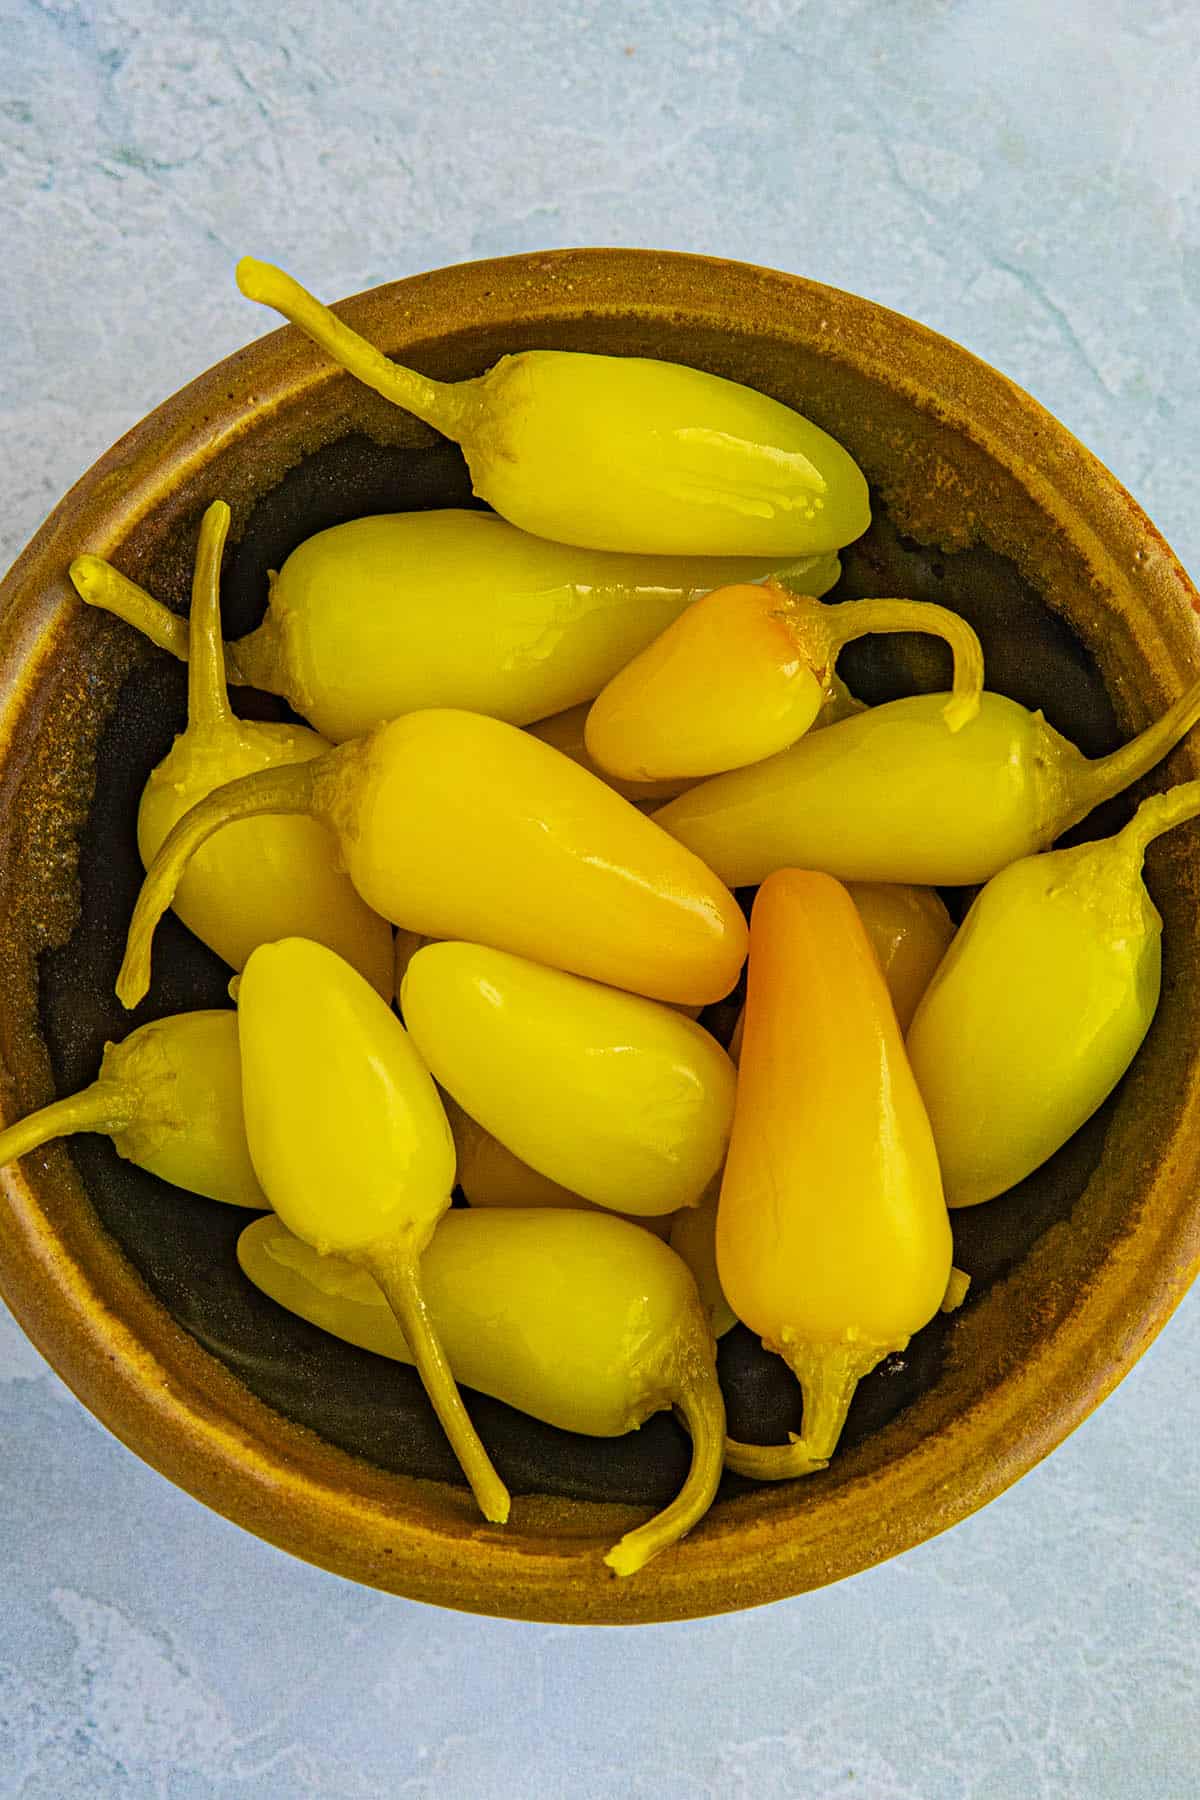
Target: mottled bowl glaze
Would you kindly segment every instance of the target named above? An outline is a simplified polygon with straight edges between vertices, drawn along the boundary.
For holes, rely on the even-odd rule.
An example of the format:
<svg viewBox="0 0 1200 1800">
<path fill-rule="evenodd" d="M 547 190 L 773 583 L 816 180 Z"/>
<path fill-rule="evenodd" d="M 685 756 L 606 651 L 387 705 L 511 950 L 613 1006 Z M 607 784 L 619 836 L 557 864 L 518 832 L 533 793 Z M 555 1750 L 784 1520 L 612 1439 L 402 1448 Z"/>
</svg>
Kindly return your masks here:
<svg viewBox="0 0 1200 1800">
<path fill-rule="evenodd" d="M 687 1444 L 666 1416 L 624 1440 L 596 1442 L 549 1430 L 484 1399 L 471 1406 L 517 1499 L 503 1532 L 478 1521 L 409 1370 L 380 1364 L 283 1315 L 241 1280 L 231 1250 L 245 1215 L 180 1194 L 118 1160 L 103 1138 L 50 1148 L 0 1176 L 0 1290 L 32 1339 L 96 1416 L 163 1474 L 249 1530 L 346 1577 L 426 1601 L 516 1617 L 616 1624 L 710 1614 L 796 1594 L 861 1570 L 948 1527 L 999 1493 L 1062 1440 L 1122 1377 L 1171 1313 L 1200 1256 L 1200 934 L 1195 829 L 1154 846 L 1148 876 L 1166 923 L 1166 980 L 1161 1010 L 1141 1057 L 1111 1103 L 1048 1167 L 1002 1200 L 955 1217 L 957 1259 L 974 1277 L 969 1303 L 865 1382 L 835 1464 L 806 1482 L 759 1489 L 730 1478 L 704 1526 L 633 1579 L 620 1582 L 601 1564 L 602 1549 L 678 1483 Z M 441 378 L 477 375 L 503 352 L 536 345 L 676 358 L 751 384 L 801 408 L 848 444 L 873 484 L 877 524 L 848 555 L 840 595 L 906 592 L 956 606 L 981 631 L 991 685 L 1036 705 L 1094 755 L 1147 722 L 1200 668 L 1195 594 L 1168 547 L 1118 483 L 1029 397 L 955 345 L 867 301 L 783 275 L 713 259 L 588 250 L 465 265 L 377 289 L 344 304 L 344 317 L 389 352 Z M 348 379 L 291 330 L 244 349 L 167 402 L 109 452 L 54 511 L 0 592 L 0 1108 L 6 1121 L 91 1078 L 104 1037 L 128 1030 L 111 990 L 139 872 L 132 832 L 137 792 L 183 717 L 183 672 L 124 627 L 79 606 L 65 576 L 72 556 L 94 550 L 182 608 L 200 512 L 219 495 L 235 509 L 225 605 L 231 633 L 249 628 L 263 608 L 266 572 L 313 529 L 362 513 L 468 501 L 458 452 Z M 798 1419 L 792 1380 L 739 1329 L 722 1344 L 722 1370 L 738 1435 L 780 1438 Z M 227 973 L 173 921 L 160 934 L 153 993 L 132 1020 L 223 1000 Z M 946 667 L 931 640 L 905 638 L 852 647 L 842 667 L 866 699 L 942 684 Z M 1200 748 L 1183 745 L 1154 780 L 1200 776 Z"/>
</svg>

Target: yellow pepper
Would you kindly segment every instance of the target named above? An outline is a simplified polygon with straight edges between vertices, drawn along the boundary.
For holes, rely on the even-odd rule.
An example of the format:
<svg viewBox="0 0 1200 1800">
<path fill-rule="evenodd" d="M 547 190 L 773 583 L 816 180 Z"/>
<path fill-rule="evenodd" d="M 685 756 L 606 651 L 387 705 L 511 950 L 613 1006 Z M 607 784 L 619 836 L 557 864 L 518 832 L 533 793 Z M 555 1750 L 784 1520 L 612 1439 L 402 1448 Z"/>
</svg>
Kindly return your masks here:
<svg viewBox="0 0 1200 1800">
<path fill-rule="evenodd" d="M 530 733 L 559 751 L 600 779 L 634 804 L 643 806 L 672 798 L 693 784 L 686 779 L 654 781 L 624 780 L 601 767 L 588 752 L 585 739 L 586 720 L 591 709 L 590 702 L 585 702 L 527 727 Z"/>
<path fill-rule="evenodd" d="M 717 1268 L 715 1239 L 719 1188 L 719 1181 L 713 1183 L 697 1207 L 682 1209 L 673 1216 L 667 1241 L 674 1252 L 686 1263 L 692 1274 L 715 1337 L 719 1339 L 738 1322 L 724 1293 Z"/>
<path fill-rule="evenodd" d="M 661 1409 L 676 1407 L 693 1440 L 692 1466 L 682 1491 L 661 1514 L 624 1537 L 604 1559 L 619 1575 L 630 1575 L 696 1525 L 711 1503 L 721 1474 L 724 1416 L 711 1334 L 688 1270 L 670 1250 L 646 1232 L 601 1212 L 538 1210 L 454 1211 L 440 1223 L 422 1264 L 429 1311 L 461 1382 L 564 1430 L 602 1437 L 625 1435 Z M 367 1272 L 336 1257 L 320 1257 L 268 1217 L 242 1234 L 237 1251 L 246 1276 L 278 1303 L 330 1333 L 378 1354 L 411 1363 L 413 1353 Z"/>
<path fill-rule="evenodd" d="M 861 535 L 869 523 L 868 492 L 862 473 L 842 446 L 802 415 L 754 390 L 678 363 L 536 349 L 504 357 L 479 378 L 449 386 L 391 362 L 282 271 L 247 257 L 237 267 L 238 285 L 247 297 L 278 310 L 360 381 L 462 445 L 475 492 L 513 523 L 544 538 L 593 548 L 673 555 L 800 556 L 838 548 Z"/>
<path fill-rule="evenodd" d="M 148 874 L 133 920 L 117 993 L 127 1005 L 136 1004 L 148 985 L 151 935 L 191 855 L 226 823 L 271 812 L 305 812 L 333 828 L 354 887 L 374 910 L 410 932 L 482 943 L 553 963 L 596 980 L 668 1001 L 704 1005 L 730 991 L 747 950 L 745 922 L 731 895 L 700 861 L 599 780 L 523 731 L 480 715 L 445 709 L 415 713 L 311 762 L 244 778 L 203 801 L 177 826 Z"/>
<path fill-rule="evenodd" d="M 172 904 L 187 926 L 232 967 L 239 970 L 257 944 L 288 935 L 310 936 L 346 957 L 386 996 L 392 992 L 392 945 L 387 923 L 371 912 L 336 865 L 335 845 L 327 830 L 314 820 L 283 818 L 241 823 L 195 857 L 179 884 Z M 204 515 L 197 554 L 191 613 L 187 727 L 148 779 L 138 813 L 138 847 L 147 868 L 175 825 L 197 803 L 228 782 L 250 774 L 303 764 L 329 750 L 325 739 L 303 727 L 238 719 L 231 711 L 227 695 L 220 633 L 219 574 L 230 515 L 226 503 L 216 501 Z"/>
<path fill-rule="evenodd" d="M 438 1089 L 455 1143 L 458 1186 L 472 1206 L 589 1208 L 594 1204 L 530 1167 L 475 1120 L 443 1089 Z M 408 967 L 415 953 L 435 940 L 401 929 L 395 939 L 395 991 L 399 996 Z M 635 1222 L 665 1237 L 671 1229 L 671 1215 L 656 1218 L 639 1218 Z"/>
<path fill-rule="evenodd" d="M 803 1434 L 787 1446 L 726 1445 L 729 1466 L 760 1479 L 780 1479 L 822 1468 L 836 1446 L 856 1384 L 888 1353 L 900 1349 L 940 1308 L 951 1274 L 951 1237 L 931 1129 L 906 1057 L 893 1007 L 861 919 L 843 886 L 819 873 L 784 870 L 762 883 L 752 914 L 748 996 L 733 1134 L 720 1194 L 716 1257 L 722 1285 L 734 1312 L 796 1373 L 804 1396 Z"/>
<path fill-rule="evenodd" d="M 765 762 L 704 781 L 657 811 L 653 817 L 732 886 L 758 885 L 775 869 L 792 865 L 818 869 L 844 880 L 966 886 L 985 881 L 1010 862 L 1048 847 L 1059 835 L 1154 766 L 1200 717 L 1199 682 L 1141 735 L 1110 755 L 1091 761 L 1041 717 L 1005 697 L 985 691 L 978 716 L 952 736 L 942 718 L 946 695 L 916 696 L 880 705 L 808 735 Z"/>
<path fill-rule="evenodd" d="M 409 964 L 399 999 L 408 1028 L 429 1069 L 467 1112 L 531 1167 L 599 1205 L 634 1215 L 661 1215 L 696 1204 L 724 1159 L 733 1109 L 734 1071 L 724 1051 L 703 1028 L 661 1004 L 499 951 L 467 943 L 443 942 L 419 950 Z"/>
<path fill-rule="evenodd" d="M 329 740 L 342 743 L 406 712 L 441 706 L 462 707 L 522 725 L 596 696 L 607 680 L 700 594 L 730 580 L 752 580 L 779 568 L 779 559 L 650 558 L 567 547 L 531 536 L 491 514 L 459 509 L 363 517 L 315 534 L 293 551 L 271 583 L 267 615 L 259 628 L 224 648 L 230 678 L 282 696 Z M 189 656 L 186 622 L 100 558 L 85 554 L 71 565 L 71 577 L 83 600 L 120 616 L 183 661 Z M 835 556 L 802 559 L 786 576 L 821 594 L 836 581 L 841 568 Z"/>
<path fill-rule="evenodd" d="M 251 1164 L 243 1120 L 237 1021 L 233 1011 L 215 1010 L 166 1017 L 139 1027 L 120 1043 L 106 1045 L 97 1080 L 78 1094 L 60 1099 L 0 1132 L 0 1167 L 56 1138 L 83 1131 L 109 1135 L 119 1155 L 174 1185 L 228 1204 L 258 1209 L 268 1206 Z"/>
<path fill-rule="evenodd" d="M 950 1206 L 971 1206 L 1001 1194 L 1042 1164 L 1096 1111 L 1132 1062 L 1153 1019 L 1160 993 L 1162 920 L 1140 877 L 1145 851 L 1151 839 L 1200 813 L 1200 781 L 1146 799 L 1126 827 L 1111 838 L 1023 859 L 997 874 L 978 895 L 917 1012 L 907 1039 L 910 1058 L 930 1116 Z"/>
<path fill-rule="evenodd" d="M 237 995 L 246 1131 L 255 1170 L 272 1206 L 291 1231 L 322 1253 L 335 1252 L 369 1270 L 381 1286 L 404 1331 L 422 1380 L 485 1517 L 503 1523 L 510 1499 L 467 1415 L 424 1297 L 420 1261 L 451 1198 L 455 1180 L 455 1155 L 450 1130 L 432 1081 L 404 1028 L 378 994 L 347 963 L 316 943 L 295 939 L 257 948 L 246 964 Z"/>
<path fill-rule="evenodd" d="M 901 1033 L 906 1032 L 921 999 L 955 936 L 955 927 L 937 891 L 931 888 L 885 883 L 849 882 L 845 883 L 877 957 L 894 1006 Z"/>
<path fill-rule="evenodd" d="M 974 630 L 958 615 L 940 606 L 900 599 L 857 600 L 830 606 L 769 581 L 719 588 L 694 603 L 612 677 L 593 703 L 586 722 L 586 750 L 602 769 L 625 780 L 648 781 L 707 776 L 759 762 L 789 747 L 817 722 L 837 657 L 845 644 L 870 633 L 922 630 L 943 637 L 955 651 L 955 691 L 945 707 L 946 723 L 955 731 L 976 715 L 983 683 L 982 653 Z"/>
<path fill-rule="evenodd" d="M 939 895 L 932 889 L 893 884 L 849 882 L 844 885 L 855 904 L 887 984 L 901 1032 L 906 1032 L 920 1001 L 954 938 L 955 927 Z M 744 1008 L 730 1041 L 729 1052 L 735 1063 L 739 1060 L 744 1024 Z"/>
</svg>

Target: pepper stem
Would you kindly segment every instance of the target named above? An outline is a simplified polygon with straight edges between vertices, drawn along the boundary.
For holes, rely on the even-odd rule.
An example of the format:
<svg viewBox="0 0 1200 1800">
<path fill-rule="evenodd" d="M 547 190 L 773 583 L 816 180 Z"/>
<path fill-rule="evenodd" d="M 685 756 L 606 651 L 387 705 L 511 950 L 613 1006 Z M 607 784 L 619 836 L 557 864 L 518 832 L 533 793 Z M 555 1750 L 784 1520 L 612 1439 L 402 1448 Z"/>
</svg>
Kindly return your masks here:
<svg viewBox="0 0 1200 1800">
<path fill-rule="evenodd" d="M 934 603 L 898 598 L 872 598 L 841 602 L 824 609 L 833 661 L 847 643 L 867 635 L 909 631 L 939 636 L 950 646 L 954 660 L 952 694 L 942 712 L 949 731 L 957 732 L 977 715 L 984 682 L 983 654 L 978 637 L 967 621 L 951 610 Z"/>
<path fill-rule="evenodd" d="M 1152 795 L 1140 804 L 1133 817 L 1117 835 L 1118 840 L 1125 844 L 1141 858 L 1150 842 L 1164 833 L 1200 815 L 1200 779 L 1178 785 L 1165 792 Z"/>
<path fill-rule="evenodd" d="M 1064 803 L 1054 821 L 1048 842 L 1087 816 L 1094 808 L 1123 791 L 1162 760 L 1200 719 L 1200 681 L 1196 681 L 1162 716 L 1130 742 L 1105 757 L 1093 760 L 1082 759 L 1081 765 L 1070 769 Z"/>
<path fill-rule="evenodd" d="M 766 1347 L 777 1349 L 799 1380 L 804 1402 L 802 1434 L 791 1434 L 788 1445 L 757 1445 L 726 1439 L 725 1456 L 727 1465 L 740 1474 L 764 1481 L 790 1479 L 824 1469 L 837 1446 L 857 1384 L 896 1346 L 880 1346 L 857 1341 L 837 1343 L 798 1342 L 785 1329 L 782 1345 Z"/>
<path fill-rule="evenodd" d="M 85 554 L 76 558 L 70 566 L 70 577 L 80 598 L 87 604 L 110 613 L 131 625 L 157 647 L 186 663 L 189 659 L 189 621 L 176 614 L 105 560 L 95 555 Z M 246 684 L 235 645 L 225 644 L 223 648 L 226 679 L 235 684 Z"/>
<path fill-rule="evenodd" d="M 467 1413 L 420 1287 L 419 1257 L 408 1247 L 389 1244 L 373 1246 L 359 1257 L 378 1282 L 402 1330 L 427 1394 L 485 1518 L 493 1523 L 505 1524 L 510 1512 L 510 1494 L 497 1473 Z"/>
<path fill-rule="evenodd" d="M 115 1133 L 124 1130 L 134 1121 L 137 1111 L 137 1092 L 124 1083 L 101 1078 L 77 1094 L 53 1102 L 0 1132 L 0 1168 L 55 1139 L 81 1132 Z"/>
<path fill-rule="evenodd" d="M 213 734 L 230 725 L 233 717 L 227 693 L 220 615 L 220 570 L 231 516 L 229 506 L 219 499 L 211 504 L 202 518 L 194 570 L 189 628 L 188 695 L 188 729 L 203 734 Z"/>
<path fill-rule="evenodd" d="M 725 1407 L 713 1368 L 709 1365 L 682 1382 L 675 1406 L 692 1438 L 692 1459 L 685 1482 L 676 1498 L 651 1520 L 623 1536 L 603 1560 L 620 1577 L 638 1572 L 655 1554 L 677 1542 L 702 1518 L 712 1504 L 722 1472 L 725 1440 Z"/>
<path fill-rule="evenodd" d="M 249 299 L 273 308 L 310 338 L 347 372 L 389 401 L 405 409 L 457 442 L 466 411 L 462 395 L 454 385 L 438 382 L 395 363 L 350 328 L 291 277 L 274 265 L 244 256 L 235 268 L 239 291 Z"/>
<path fill-rule="evenodd" d="M 216 789 L 190 809 L 168 834 L 149 867 L 130 924 L 125 955 L 116 984 L 116 994 L 127 1009 L 137 1005 L 149 987 L 153 933 L 159 921 L 174 899 L 176 891 L 190 858 L 224 825 L 268 813 L 310 813 L 314 803 L 314 769 L 319 759 L 256 771 Z"/>
</svg>

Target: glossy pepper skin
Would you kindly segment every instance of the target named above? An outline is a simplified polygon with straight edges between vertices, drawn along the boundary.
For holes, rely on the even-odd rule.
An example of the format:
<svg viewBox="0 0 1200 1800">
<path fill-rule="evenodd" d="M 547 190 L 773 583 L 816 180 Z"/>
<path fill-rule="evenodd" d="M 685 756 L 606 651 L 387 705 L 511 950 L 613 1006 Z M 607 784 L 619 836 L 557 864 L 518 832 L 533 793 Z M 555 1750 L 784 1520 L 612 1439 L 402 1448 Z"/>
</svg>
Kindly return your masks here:
<svg viewBox="0 0 1200 1800">
<path fill-rule="evenodd" d="M 761 1479 L 781 1479 L 822 1467 L 835 1449 L 856 1383 L 890 1352 L 901 1348 L 940 1308 L 951 1273 L 951 1236 L 931 1130 L 875 956 L 853 902 L 839 882 L 821 874 L 786 869 L 762 883 L 752 914 L 748 999 L 733 1134 L 720 1193 L 716 1240 L 719 1277 L 733 1311 L 796 1373 L 804 1396 L 803 1435 L 788 1446 L 727 1445 L 729 1466 Z"/>
<path fill-rule="evenodd" d="M 721 1472 L 725 1411 L 717 1382 L 713 1340 L 688 1271 L 672 1252 L 647 1232 L 600 1212 L 540 1210 L 453 1211 L 441 1222 L 426 1254 L 424 1273 L 429 1309 L 459 1380 L 563 1430 L 603 1437 L 624 1435 L 667 1406 L 677 1409 L 693 1440 L 692 1468 L 678 1497 L 658 1516 L 625 1536 L 605 1559 L 619 1575 L 631 1574 L 694 1526 L 710 1506 Z M 337 1257 L 320 1257 L 271 1217 L 239 1239 L 238 1258 L 249 1279 L 280 1304 L 334 1335 L 394 1360 L 412 1362 L 412 1354 L 376 1283 L 365 1271 Z"/>
<path fill-rule="evenodd" d="M 809 734 L 775 758 L 698 784 L 654 813 L 655 821 L 695 852 L 730 886 L 758 885 L 776 868 L 799 866 L 821 870 L 846 881 L 892 882 L 927 886 L 976 884 L 1021 857 L 1045 849 L 1065 830 L 1154 766 L 1200 717 L 1200 682 L 1143 733 L 1111 755 L 1091 761 L 1040 716 L 999 695 L 985 691 L 977 717 L 952 735 L 942 716 L 946 695 L 921 695 L 874 707 Z"/>
<path fill-rule="evenodd" d="M 954 938 L 955 926 L 936 890 L 895 884 L 849 882 L 843 885 L 851 896 L 877 958 L 894 1007 L 901 1032 L 906 1033 L 920 1001 Z M 735 1063 L 739 1060 L 744 1026 L 744 1008 L 730 1041 L 729 1052 Z"/>
<path fill-rule="evenodd" d="M 779 568 L 778 559 L 657 558 L 575 549 L 531 536 L 492 514 L 460 508 L 364 517 L 319 532 L 294 550 L 272 581 L 266 618 L 256 630 L 224 648 L 231 679 L 281 695 L 330 741 L 343 742 L 405 713 L 437 706 L 461 707 L 523 725 L 595 696 L 609 678 L 699 595 L 730 580 L 752 580 Z M 189 656 L 185 622 L 97 556 L 82 556 L 71 567 L 80 597 L 125 619 L 183 661 Z M 821 594 L 836 581 L 841 568 L 835 556 L 800 560 L 787 576 Z"/>
<path fill-rule="evenodd" d="M 529 733 L 553 747 L 610 786 L 628 800 L 644 808 L 650 808 L 686 790 L 691 783 L 686 779 L 648 781 L 626 780 L 601 767 L 587 749 L 585 731 L 591 703 L 586 702 L 528 726 Z"/>
<path fill-rule="evenodd" d="M 513 524 L 555 542 L 649 554 L 793 557 L 836 549 L 861 535 L 870 517 L 866 481 L 844 448 L 801 414 L 747 387 L 677 363 L 536 349 L 504 357 L 481 377 L 450 386 L 390 362 L 278 268 L 245 257 L 236 268 L 242 294 L 282 313 L 355 377 L 462 445 L 476 493 Z"/>
<path fill-rule="evenodd" d="M 246 1132 L 254 1167 L 272 1206 L 289 1229 L 320 1252 L 341 1254 L 371 1271 L 398 1317 L 431 1400 L 486 1518 L 505 1521 L 509 1499 L 466 1413 L 425 1301 L 420 1266 L 436 1225 L 450 1205 L 455 1179 L 455 1153 L 448 1124 L 431 1079 L 406 1031 L 380 996 L 344 961 L 314 942 L 294 939 L 258 948 L 246 964 L 237 995 Z"/>
<path fill-rule="evenodd" d="M 1021 860 L 996 875 L 978 895 L 918 1010 L 907 1039 L 910 1058 L 929 1113 L 951 1207 L 975 1205 L 1005 1191 L 1041 1165 L 1092 1115 L 1131 1064 L 1154 1017 L 1160 991 L 1162 922 L 1140 876 L 1146 847 L 1155 836 L 1200 813 L 1200 783 L 1190 783 L 1144 801 L 1125 829 L 1110 838 Z"/>
<path fill-rule="evenodd" d="M 465 1110 L 529 1166 L 592 1202 L 627 1214 L 662 1215 L 697 1203 L 723 1161 L 732 1117 L 735 1075 L 727 1054 L 703 1028 L 660 1004 L 521 958 L 470 943 L 442 942 L 416 952 L 404 978 L 400 1002 L 406 1023 L 428 1067 Z"/>
<path fill-rule="evenodd" d="M 308 812 L 334 829 L 351 881 L 370 907 L 404 929 L 437 938 L 463 939 L 553 963 L 596 980 L 663 1000 L 701 1005 L 724 995 L 735 983 L 746 949 L 746 925 L 731 895 L 704 865 L 598 779 L 523 731 L 480 715 L 440 709 L 409 715 L 312 763 L 245 779 L 208 798 L 177 826 L 149 874 L 138 903 L 117 992 L 127 1005 L 135 1004 L 148 984 L 150 937 L 191 854 L 228 821 L 270 812 Z"/>
<path fill-rule="evenodd" d="M 935 889 L 898 884 L 851 882 L 846 885 L 878 959 L 902 1033 L 907 1031 L 921 999 L 955 936 L 955 925 Z"/>
<path fill-rule="evenodd" d="M 265 1209 L 268 1205 L 255 1174 L 245 1136 L 236 1014 L 231 1011 L 215 1010 L 170 1016 L 139 1027 L 120 1043 L 106 1045 L 97 1081 L 79 1093 L 57 1101 L 0 1132 L 0 1167 L 56 1138 L 78 1132 L 97 1132 L 110 1136 L 119 1155 L 166 1181 L 208 1198 L 247 1208 Z"/>
<path fill-rule="evenodd" d="M 715 1181 L 697 1207 L 682 1209 L 672 1217 L 667 1241 L 671 1248 L 687 1265 L 691 1272 L 714 1335 L 718 1340 L 738 1322 L 724 1293 L 717 1268 L 715 1239 L 719 1188 L 719 1181 Z"/>
<path fill-rule="evenodd" d="M 179 884 L 172 904 L 187 926 L 234 969 L 241 969 L 256 944 L 295 934 L 312 937 L 349 959 L 385 996 L 391 993 L 391 941 L 386 922 L 371 912 L 336 866 L 335 841 L 319 822 L 296 818 L 245 821 L 197 854 Z M 187 727 L 151 775 L 138 808 L 138 849 L 148 867 L 177 822 L 197 803 L 232 779 L 310 761 L 330 748 L 324 739 L 303 727 L 238 719 L 228 704 L 220 632 L 219 573 L 230 516 L 226 503 L 214 502 L 202 521 L 192 597 Z"/>
<path fill-rule="evenodd" d="M 610 679 L 591 706 L 586 725 L 586 750 L 599 766 L 618 778 L 643 782 L 703 777 L 762 761 L 792 745 L 817 722 L 837 657 L 846 643 L 871 633 L 916 630 L 942 636 L 955 650 L 955 691 L 945 710 L 950 729 L 958 729 L 976 714 L 983 685 L 983 659 L 976 634 L 959 615 L 940 607 L 899 599 L 859 600 L 829 605 L 769 582 L 722 587 L 696 601 Z"/>
</svg>

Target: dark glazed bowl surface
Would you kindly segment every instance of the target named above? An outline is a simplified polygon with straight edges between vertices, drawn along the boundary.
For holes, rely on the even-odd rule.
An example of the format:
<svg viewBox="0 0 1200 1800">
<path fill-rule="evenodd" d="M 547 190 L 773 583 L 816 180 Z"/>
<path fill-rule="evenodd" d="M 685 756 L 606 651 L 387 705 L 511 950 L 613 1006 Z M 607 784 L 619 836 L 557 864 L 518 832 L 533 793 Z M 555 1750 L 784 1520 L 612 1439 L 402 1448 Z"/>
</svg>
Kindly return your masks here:
<svg viewBox="0 0 1200 1800">
<path fill-rule="evenodd" d="M 1198 1264 L 1197 850 L 1187 830 L 1153 847 L 1148 878 L 1166 923 L 1164 1001 L 1141 1058 L 1110 1103 L 1051 1163 L 999 1202 L 954 1215 L 956 1261 L 974 1277 L 967 1307 L 931 1326 L 862 1385 L 836 1463 L 809 1481 L 761 1489 L 730 1476 L 710 1517 L 684 1544 L 622 1583 L 601 1564 L 608 1542 L 680 1483 L 687 1440 L 666 1415 L 621 1440 L 591 1440 L 552 1430 L 480 1396 L 470 1406 L 517 1501 L 505 1532 L 479 1523 L 412 1372 L 337 1343 L 277 1309 L 239 1276 L 232 1249 L 248 1215 L 184 1195 L 120 1160 L 102 1137 L 50 1148 L 0 1175 L 0 1289 L 33 1340 L 96 1415 L 164 1474 L 250 1530 L 341 1574 L 426 1601 L 514 1616 L 594 1622 L 670 1619 L 749 1606 L 834 1581 L 921 1541 L 988 1501 L 1050 1450 L 1110 1391 L 1168 1317 Z M 672 357 L 748 383 L 800 407 L 848 445 L 872 482 L 877 522 L 849 553 L 836 597 L 902 592 L 956 607 L 980 631 L 991 686 L 1035 707 L 1094 755 L 1149 720 L 1200 669 L 1194 592 L 1161 538 L 1114 479 L 1027 396 L 953 344 L 864 300 L 747 266 L 653 253 L 590 250 L 462 266 L 371 291 L 339 310 L 388 352 L 442 378 L 478 374 L 502 353 L 533 345 Z M 290 330 L 259 341 L 192 384 L 125 437 L 61 502 L 0 592 L 0 960 L 7 1003 L 0 1021 L 4 1120 L 92 1079 L 104 1041 L 155 1015 L 225 1002 L 228 971 L 171 918 L 158 934 L 152 994 L 131 1017 L 112 996 L 126 926 L 140 877 L 133 827 L 141 786 L 184 719 L 183 669 L 74 599 L 65 569 L 81 550 L 99 552 L 183 610 L 200 512 L 216 496 L 235 508 L 224 598 L 229 636 L 261 617 L 268 572 L 315 529 L 370 512 L 473 503 L 459 452 L 342 375 Z M 721 1367 L 736 1435 L 775 1440 L 798 1426 L 798 1389 L 741 1327 L 722 1342 Z M 933 640 L 905 637 L 852 645 L 842 673 L 868 701 L 946 684 L 947 665 Z M 1185 744 L 1154 782 L 1200 775 L 1200 755 Z M 278 715 L 278 701 L 246 693 L 237 704 L 260 716 Z M 1128 816 L 1128 799 L 1086 824 L 1093 835 Z"/>
</svg>

